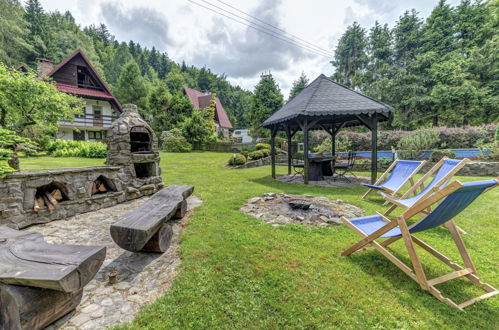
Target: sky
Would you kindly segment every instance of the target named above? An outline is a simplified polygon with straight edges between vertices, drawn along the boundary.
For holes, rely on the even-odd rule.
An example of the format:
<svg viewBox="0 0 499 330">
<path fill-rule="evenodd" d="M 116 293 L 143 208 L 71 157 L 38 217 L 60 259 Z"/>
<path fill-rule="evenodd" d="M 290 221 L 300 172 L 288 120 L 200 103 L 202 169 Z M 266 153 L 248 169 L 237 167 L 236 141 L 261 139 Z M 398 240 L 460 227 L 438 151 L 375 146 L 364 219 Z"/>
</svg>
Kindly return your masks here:
<svg viewBox="0 0 499 330">
<path fill-rule="evenodd" d="M 143 1 L 123 0 L 40 0 L 46 11 L 70 11 L 81 26 L 104 23 L 119 42 L 133 40 L 150 49 L 153 45 L 161 52 L 166 51 L 171 59 L 177 62 L 185 61 L 187 65 L 205 66 L 218 74 L 225 74 L 230 82 L 252 91 L 262 73 L 271 71 L 286 98 L 293 83 L 303 71 L 311 81 L 322 73 L 329 76 L 335 71 L 330 63 L 333 57 L 321 55 L 306 48 L 301 48 L 282 40 L 239 23 L 193 3 L 192 1 L 227 15 L 220 7 L 256 23 L 264 22 L 287 32 L 301 39 L 302 45 L 319 47 L 331 54 L 345 29 L 356 20 L 367 30 L 377 21 L 393 26 L 398 18 L 405 10 L 416 9 L 422 18 L 427 17 L 438 0 L 277 0 L 147 0 Z M 249 17 L 225 5 L 227 4 L 253 16 Z M 459 0 L 447 0 L 449 4 L 456 5 Z M 210 3 L 219 7 L 213 8 Z M 243 19 L 236 18 L 247 24 Z"/>
</svg>

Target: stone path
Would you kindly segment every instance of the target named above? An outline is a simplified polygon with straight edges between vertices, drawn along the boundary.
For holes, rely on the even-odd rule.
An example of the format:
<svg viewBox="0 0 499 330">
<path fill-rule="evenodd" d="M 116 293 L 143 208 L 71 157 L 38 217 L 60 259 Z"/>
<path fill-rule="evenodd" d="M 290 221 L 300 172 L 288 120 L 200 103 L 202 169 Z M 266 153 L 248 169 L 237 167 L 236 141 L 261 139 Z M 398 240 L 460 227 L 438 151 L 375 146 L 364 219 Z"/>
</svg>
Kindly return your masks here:
<svg viewBox="0 0 499 330">
<path fill-rule="evenodd" d="M 324 187 L 354 187 L 359 186 L 364 183 L 370 183 L 370 178 L 362 176 L 357 176 L 355 177 L 351 175 L 345 175 L 351 181 L 348 181 L 343 178 L 337 178 L 333 181 L 330 177 L 325 177 L 325 180 L 321 181 L 309 181 L 309 184 L 312 185 Z M 282 182 L 289 183 L 300 184 L 304 184 L 303 176 L 299 175 L 287 175 L 278 177 L 277 176 L 277 180 Z"/>
<path fill-rule="evenodd" d="M 180 263 L 178 236 L 190 215 L 191 211 L 203 202 L 196 197 L 192 196 L 187 199 L 189 212 L 184 218 L 175 222 L 173 226 L 174 234 L 170 248 L 164 254 L 150 253 L 132 253 L 119 248 L 112 240 L 109 233 L 109 226 L 131 210 L 147 201 L 149 197 L 145 197 L 108 208 L 75 216 L 66 220 L 53 221 L 45 224 L 29 227 L 26 231 L 36 231 L 42 233 L 48 243 L 67 244 L 102 245 L 107 246 L 107 254 L 103 265 L 93 280 L 85 287 L 82 301 L 77 309 L 46 329 L 102 329 L 131 320 L 143 306 L 153 301 L 168 291 L 177 273 L 177 269 Z M 109 285 L 109 273 L 117 272 L 117 283 Z"/>
</svg>

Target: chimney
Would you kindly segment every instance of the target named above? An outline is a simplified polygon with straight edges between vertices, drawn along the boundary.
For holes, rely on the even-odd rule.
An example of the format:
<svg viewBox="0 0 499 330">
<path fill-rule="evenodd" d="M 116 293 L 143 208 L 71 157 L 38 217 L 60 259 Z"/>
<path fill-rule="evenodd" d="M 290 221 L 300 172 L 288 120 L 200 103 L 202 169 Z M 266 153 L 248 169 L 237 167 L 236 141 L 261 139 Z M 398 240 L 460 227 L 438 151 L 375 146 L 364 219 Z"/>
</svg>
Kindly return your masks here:
<svg viewBox="0 0 499 330">
<path fill-rule="evenodd" d="M 54 67 L 54 62 L 50 60 L 41 58 L 36 58 L 35 61 L 37 65 L 37 71 L 40 78 L 41 78 L 45 77 L 48 73 L 52 71 Z"/>
</svg>

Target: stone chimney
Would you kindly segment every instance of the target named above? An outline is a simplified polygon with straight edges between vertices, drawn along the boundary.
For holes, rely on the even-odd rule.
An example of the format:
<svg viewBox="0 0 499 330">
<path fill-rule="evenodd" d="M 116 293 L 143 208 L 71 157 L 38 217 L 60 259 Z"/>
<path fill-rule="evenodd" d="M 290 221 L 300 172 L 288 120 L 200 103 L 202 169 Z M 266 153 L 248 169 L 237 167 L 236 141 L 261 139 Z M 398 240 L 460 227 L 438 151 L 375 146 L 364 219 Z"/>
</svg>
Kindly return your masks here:
<svg viewBox="0 0 499 330">
<path fill-rule="evenodd" d="M 54 62 L 50 60 L 41 58 L 36 58 L 35 61 L 37 65 L 37 71 L 40 78 L 42 78 L 52 71 L 54 67 Z"/>
</svg>

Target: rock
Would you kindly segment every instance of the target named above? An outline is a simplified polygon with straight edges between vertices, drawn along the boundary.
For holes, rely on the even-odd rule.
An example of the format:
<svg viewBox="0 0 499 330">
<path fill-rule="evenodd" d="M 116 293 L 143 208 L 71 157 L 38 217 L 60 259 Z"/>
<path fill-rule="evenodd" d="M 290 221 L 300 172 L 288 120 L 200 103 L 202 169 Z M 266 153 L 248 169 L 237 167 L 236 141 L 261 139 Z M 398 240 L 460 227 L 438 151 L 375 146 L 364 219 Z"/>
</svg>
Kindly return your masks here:
<svg viewBox="0 0 499 330">
<path fill-rule="evenodd" d="M 262 199 L 259 197 L 253 197 L 255 198 L 251 198 L 248 202 L 250 204 L 254 204 L 260 201 Z"/>
<path fill-rule="evenodd" d="M 276 193 L 264 193 L 263 196 L 265 197 L 269 197 L 274 198 L 276 195 Z"/>
<path fill-rule="evenodd" d="M 89 315 L 85 314 L 80 314 L 73 318 L 72 317 L 71 323 L 78 327 L 82 326 L 83 324 L 87 322 L 91 319 Z"/>
<path fill-rule="evenodd" d="M 113 303 L 112 299 L 109 298 L 105 298 L 105 299 L 101 301 L 100 305 L 105 306 L 112 306 L 113 304 Z"/>
<path fill-rule="evenodd" d="M 86 314 L 90 314 L 96 311 L 101 308 L 99 305 L 95 304 L 91 304 L 81 309 L 81 312 Z"/>
<path fill-rule="evenodd" d="M 99 308 L 101 309 L 94 311 L 96 312 L 91 313 L 90 316 L 93 319 L 100 318 L 104 316 L 104 310 L 103 308 Z"/>
<path fill-rule="evenodd" d="M 126 282 L 120 282 L 113 286 L 117 290 L 121 290 L 119 291 L 127 290 L 131 287 L 130 283 Z"/>
</svg>

